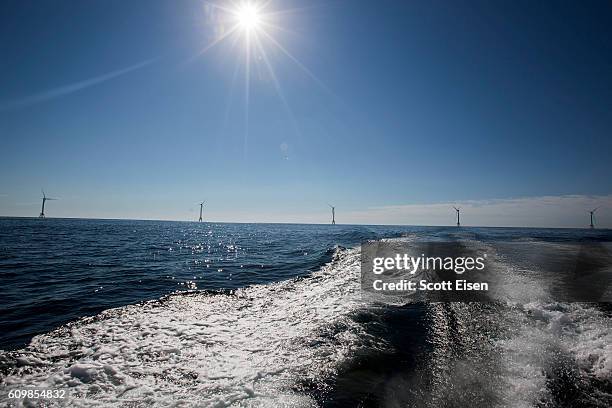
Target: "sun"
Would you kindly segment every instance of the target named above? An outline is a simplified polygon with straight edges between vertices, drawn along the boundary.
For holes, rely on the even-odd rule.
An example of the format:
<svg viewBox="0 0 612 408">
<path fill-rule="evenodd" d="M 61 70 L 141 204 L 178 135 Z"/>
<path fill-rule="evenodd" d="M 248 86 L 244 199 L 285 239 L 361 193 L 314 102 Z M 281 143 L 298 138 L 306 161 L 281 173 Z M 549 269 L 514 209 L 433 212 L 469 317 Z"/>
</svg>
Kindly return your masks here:
<svg viewBox="0 0 612 408">
<path fill-rule="evenodd" d="M 250 31 L 255 30 L 261 25 L 261 14 L 257 7 L 253 4 L 249 3 L 244 3 L 238 7 L 235 13 L 237 19 L 237 23 L 239 27 L 246 31 Z"/>
<path fill-rule="evenodd" d="M 299 34 L 287 27 L 305 8 L 277 9 L 271 5 L 277 0 L 204 0 L 206 4 L 204 11 L 206 19 L 205 24 L 208 28 L 207 37 L 212 37 L 212 40 L 191 59 L 201 56 L 222 43 L 226 43 L 238 58 L 232 79 L 229 101 L 234 93 L 234 85 L 242 72 L 244 81 L 244 137 L 245 155 L 249 133 L 251 94 L 251 84 L 253 80 L 264 82 L 272 85 L 287 113 L 296 133 L 300 133 L 292 110 L 281 85 L 281 78 L 277 75 L 275 67 L 276 59 L 284 57 L 307 75 L 327 93 L 331 92 L 298 58 L 288 51 L 277 36 L 287 33 L 292 35 Z"/>
</svg>

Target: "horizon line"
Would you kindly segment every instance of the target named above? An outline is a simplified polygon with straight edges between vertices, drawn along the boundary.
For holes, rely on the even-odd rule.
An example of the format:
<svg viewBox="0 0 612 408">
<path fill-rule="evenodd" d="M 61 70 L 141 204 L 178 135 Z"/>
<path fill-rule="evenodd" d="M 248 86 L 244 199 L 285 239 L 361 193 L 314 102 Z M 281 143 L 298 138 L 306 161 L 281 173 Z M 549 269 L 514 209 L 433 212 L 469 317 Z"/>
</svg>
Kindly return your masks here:
<svg viewBox="0 0 612 408">
<path fill-rule="evenodd" d="M 335 225 L 342 226 L 372 226 L 421 227 L 434 228 L 447 227 L 456 229 L 469 228 L 488 228 L 541 229 L 549 229 L 586 230 L 593 231 L 612 230 L 612 227 L 601 227 L 591 228 L 588 225 L 583 227 L 537 226 L 507 226 L 499 225 L 495 226 L 473 225 L 462 225 L 458 227 L 454 224 L 442 225 L 401 224 L 367 224 L 335 223 L 337 224 L 325 223 L 291 222 L 267 222 L 251 221 L 247 222 L 235 221 L 204 221 L 200 222 L 196 220 L 155 219 L 121 218 L 98 218 L 76 217 L 47 217 L 40 221 L 47 220 L 86 220 L 109 221 L 139 221 L 162 222 L 176 222 L 202 224 L 208 223 L 211 224 L 261 224 L 284 225 L 329 225 L 332 229 Z M 41 220 L 36 216 L 22 216 L 0 215 L 0 219 L 4 218 L 19 219 L 32 219 Z"/>
</svg>

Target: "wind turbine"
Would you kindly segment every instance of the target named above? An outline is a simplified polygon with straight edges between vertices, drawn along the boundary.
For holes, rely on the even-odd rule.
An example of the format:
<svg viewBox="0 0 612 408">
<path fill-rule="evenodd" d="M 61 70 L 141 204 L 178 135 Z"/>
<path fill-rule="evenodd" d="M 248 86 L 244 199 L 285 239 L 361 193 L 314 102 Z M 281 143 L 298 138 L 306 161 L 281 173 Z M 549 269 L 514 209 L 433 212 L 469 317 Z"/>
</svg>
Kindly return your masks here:
<svg viewBox="0 0 612 408">
<path fill-rule="evenodd" d="M 41 191 L 43 195 L 42 199 L 42 203 L 41 214 L 40 212 L 39 218 L 45 218 L 44 210 L 46 201 L 51 200 L 56 200 L 58 199 L 47 197 L 46 196 L 44 190 L 41 189 Z"/>
<path fill-rule="evenodd" d="M 206 201 L 202 201 L 200 204 L 200 211 L 199 218 L 198 222 L 202 222 L 202 216 L 203 206 L 205 202 Z"/>
<path fill-rule="evenodd" d="M 590 214 L 590 228 L 594 228 L 594 214 L 599 207 L 596 208 L 590 211 L 588 211 Z"/>
<path fill-rule="evenodd" d="M 460 208 L 461 210 L 460 206 L 459 208 L 453 206 L 454 210 L 455 209 L 457 216 L 457 224 L 456 224 L 458 228 L 460 225 Z"/>
<path fill-rule="evenodd" d="M 332 213 L 332 220 L 331 224 L 333 225 L 337 224 L 335 222 L 335 207 L 330 204 L 328 204 L 331 209 Z"/>
</svg>

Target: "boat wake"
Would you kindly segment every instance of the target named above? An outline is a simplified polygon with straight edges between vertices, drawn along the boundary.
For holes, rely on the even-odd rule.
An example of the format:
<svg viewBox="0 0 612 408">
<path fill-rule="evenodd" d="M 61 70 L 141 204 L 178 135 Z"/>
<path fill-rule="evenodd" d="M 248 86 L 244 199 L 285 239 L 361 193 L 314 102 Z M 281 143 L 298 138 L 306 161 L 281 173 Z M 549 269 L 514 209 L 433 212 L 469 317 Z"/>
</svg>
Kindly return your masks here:
<svg viewBox="0 0 612 408">
<path fill-rule="evenodd" d="M 331 263 L 309 277 L 237 290 L 230 294 L 192 293 L 171 295 L 160 300 L 108 310 L 95 317 L 85 318 L 34 338 L 25 351 L 5 353 L 2 357 L 3 370 L 9 373 L 3 380 L 1 398 L 5 398 L 9 389 L 24 387 L 69 388 L 67 404 L 73 406 L 117 405 L 131 403 L 135 406 L 197 405 L 222 407 L 237 403 L 247 406 L 313 405 L 312 400 L 295 389 L 297 384 L 309 379 L 314 382 L 333 374 L 337 363 L 354 351 L 360 342 L 359 326 L 347 316 L 360 306 L 359 285 L 359 250 L 338 248 Z"/>
<path fill-rule="evenodd" d="M 1 386 L 0 403 L 29 406 L 33 400 L 7 400 L 8 390 L 30 387 L 68 390 L 64 400 L 46 400 L 50 404 L 81 407 L 98 406 L 239 406 L 243 407 L 382 406 L 437 407 L 442 406 L 503 407 L 610 406 L 612 402 L 612 334 L 609 311 L 599 304 L 516 301 L 518 293 L 546 293 L 524 275 L 514 273 L 512 263 L 498 263 L 497 267 L 506 271 L 507 300 L 479 303 L 382 304 L 369 301 L 360 294 L 360 249 L 336 248 L 331 262 L 307 277 L 245 288 L 230 292 L 195 292 L 175 294 L 154 301 L 112 309 L 93 317 L 84 318 L 34 338 L 26 349 L 0 353 Z"/>
</svg>

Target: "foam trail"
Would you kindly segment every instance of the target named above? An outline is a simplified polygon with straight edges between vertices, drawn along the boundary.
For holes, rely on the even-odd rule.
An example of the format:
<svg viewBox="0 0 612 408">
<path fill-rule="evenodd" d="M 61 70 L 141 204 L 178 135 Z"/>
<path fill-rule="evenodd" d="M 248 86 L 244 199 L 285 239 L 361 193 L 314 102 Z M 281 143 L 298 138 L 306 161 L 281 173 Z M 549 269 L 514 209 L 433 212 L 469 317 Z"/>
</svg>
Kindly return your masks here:
<svg viewBox="0 0 612 408">
<path fill-rule="evenodd" d="M 243 406 L 310 406 L 315 403 L 309 397 L 293 390 L 304 380 L 319 381 L 333 373 L 337 362 L 347 357 L 359 344 L 359 328 L 347 315 L 361 304 L 359 293 L 359 250 L 338 249 L 332 263 L 308 278 L 242 289 L 231 295 L 194 293 L 186 295 L 173 295 L 159 301 L 108 310 L 95 317 L 83 319 L 48 334 L 35 337 L 25 353 L 8 353 L 0 357 L 0 366 L 18 366 L 1 383 L 0 402 L 11 389 L 32 386 L 69 389 L 71 406 L 119 405 L 129 403 L 168 406 L 179 401 L 188 406 L 226 406 L 232 404 Z M 333 336 L 327 335 L 326 328 L 338 325 L 345 328 Z"/>
<path fill-rule="evenodd" d="M 495 256 L 495 266 L 501 280 L 498 284 L 504 290 L 502 308 L 495 309 L 495 314 L 488 320 L 497 322 L 499 335 L 490 343 L 499 355 L 498 370 L 505 392 L 502 398 L 504 405 L 522 408 L 536 406 L 542 401 L 548 401 L 549 406 L 565 406 L 569 402 L 574 406 L 605 406 L 605 401 L 612 402 L 612 395 L 604 391 L 612 381 L 612 328 L 609 314 L 596 304 L 555 302 L 548 291 L 553 283 L 533 278 L 534 270 L 528 270 L 508 258 Z M 563 244 L 547 243 L 535 241 L 529 244 L 544 252 L 545 248 L 554 253 L 561 254 L 568 250 Z M 495 247 L 488 247 L 487 253 L 495 254 Z"/>
<path fill-rule="evenodd" d="M 191 293 L 171 296 L 155 301 L 108 310 L 95 317 L 85 318 L 34 339 L 26 350 L 0 353 L 0 405 L 7 402 L 8 390 L 35 387 L 67 389 L 69 398 L 56 404 L 70 406 L 173 406 L 304 407 L 317 406 L 328 399 L 357 401 L 375 397 L 381 406 L 406 406 L 429 408 L 444 406 L 505 407 L 562 406 L 609 406 L 612 396 L 607 390 L 612 379 L 612 333 L 609 314 L 595 305 L 551 302 L 547 297 L 546 281 L 535 281 L 514 260 L 495 257 L 504 293 L 494 302 L 416 304 L 412 310 L 402 304 L 375 305 L 360 296 L 360 249 L 337 248 L 332 262 L 308 277 L 241 289 L 232 294 Z M 493 255 L 496 248 L 474 241 L 465 244 Z M 411 313 L 424 313 L 413 323 Z M 405 360 L 415 359 L 416 365 L 405 364 Z M 379 384 L 377 394 L 373 393 L 372 384 Z M 17 403 L 27 406 L 31 401 L 21 400 Z"/>
</svg>

